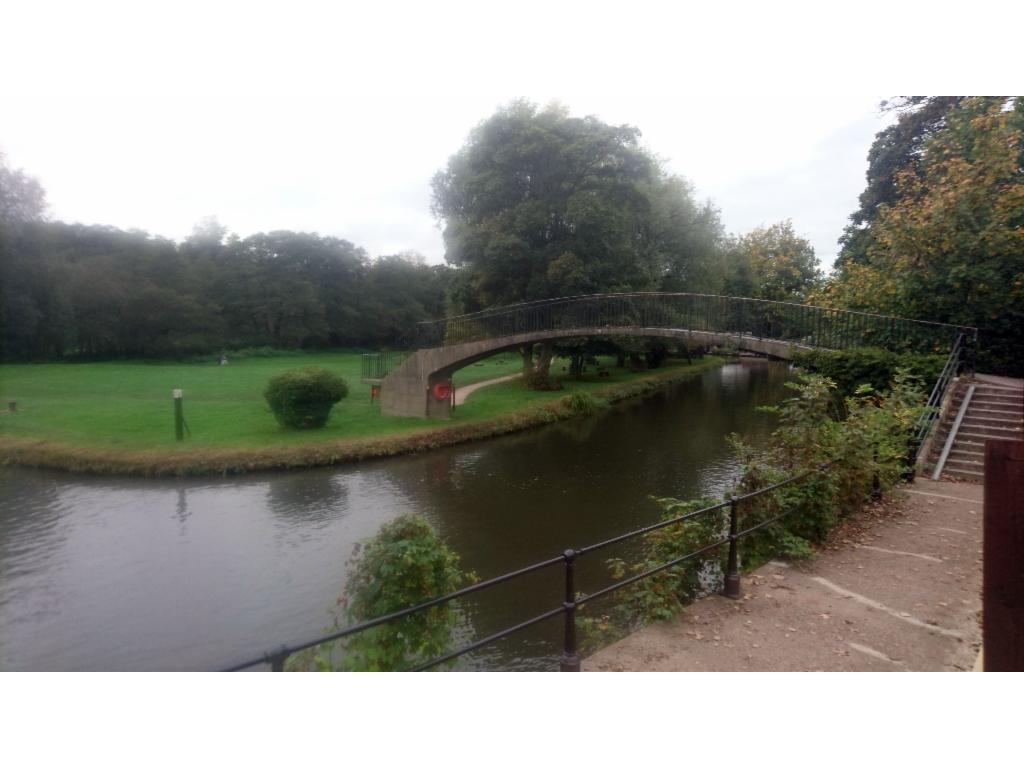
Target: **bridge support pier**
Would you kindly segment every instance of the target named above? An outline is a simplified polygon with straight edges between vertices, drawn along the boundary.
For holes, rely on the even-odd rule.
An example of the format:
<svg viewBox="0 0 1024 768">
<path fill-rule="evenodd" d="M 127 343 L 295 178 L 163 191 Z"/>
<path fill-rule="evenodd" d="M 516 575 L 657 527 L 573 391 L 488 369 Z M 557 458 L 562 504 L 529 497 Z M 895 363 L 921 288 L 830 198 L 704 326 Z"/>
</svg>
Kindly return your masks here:
<svg viewBox="0 0 1024 768">
<path fill-rule="evenodd" d="M 430 369 L 433 364 L 432 356 L 424 353 L 431 350 L 421 350 L 407 359 L 402 365 L 383 380 L 381 384 L 380 399 L 382 412 L 386 415 L 436 419 L 451 419 L 452 407 L 450 393 L 439 397 L 440 389 L 434 386 L 447 384 L 450 391 L 451 374 Z"/>
</svg>

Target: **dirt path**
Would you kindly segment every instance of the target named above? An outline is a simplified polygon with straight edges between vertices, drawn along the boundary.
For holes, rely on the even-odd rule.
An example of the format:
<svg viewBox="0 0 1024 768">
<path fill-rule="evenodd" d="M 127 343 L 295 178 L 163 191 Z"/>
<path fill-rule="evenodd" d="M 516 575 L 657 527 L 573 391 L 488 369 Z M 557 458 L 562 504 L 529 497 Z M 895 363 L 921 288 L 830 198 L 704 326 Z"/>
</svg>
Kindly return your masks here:
<svg viewBox="0 0 1024 768">
<path fill-rule="evenodd" d="M 982 486 L 919 480 L 894 494 L 892 501 L 864 513 L 815 559 L 802 564 L 771 563 L 742 579 L 743 599 L 734 601 L 716 595 L 693 604 L 679 620 L 651 626 L 585 659 L 584 669 L 594 671 L 779 671 L 814 670 L 851 671 L 971 670 L 980 646 L 982 507 Z"/>
<path fill-rule="evenodd" d="M 520 372 L 514 374 L 483 381 L 457 388 L 454 393 L 454 406 L 462 405 L 469 396 L 471 394 L 479 389 L 514 379 L 522 375 Z"/>
</svg>

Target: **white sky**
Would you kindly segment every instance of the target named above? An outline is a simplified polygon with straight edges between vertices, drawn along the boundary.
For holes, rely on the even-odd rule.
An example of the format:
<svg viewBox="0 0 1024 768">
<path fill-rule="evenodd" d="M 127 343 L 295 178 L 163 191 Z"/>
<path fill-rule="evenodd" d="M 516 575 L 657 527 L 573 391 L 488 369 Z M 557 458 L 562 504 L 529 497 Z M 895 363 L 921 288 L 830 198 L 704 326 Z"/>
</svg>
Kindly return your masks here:
<svg viewBox="0 0 1024 768">
<path fill-rule="evenodd" d="M 563 102 L 573 113 L 638 126 L 646 145 L 695 185 L 699 199 L 712 198 L 731 233 L 790 218 L 828 267 L 837 252 L 836 242 L 864 184 L 867 149 L 885 121 L 877 102 L 895 93 L 980 92 L 979 82 L 1014 90 L 1011 83 L 973 79 L 948 55 L 931 55 L 923 69 L 922 52 L 906 42 L 909 30 L 937 50 L 956 38 L 975 39 L 974 23 L 960 20 L 948 29 L 929 28 L 916 8 L 862 1 L 836 11 L 826 3 L 722 4 L 721 10 L 703 11 L 650 3 L 423 2 L 416 4 L 260 3 L 89 3 L 0 2 L 0 152 L 45 185 L 53 218 L 136 228 L 181 240 L 203 216 L 212 215 L 240 235 L 276 229 L 306 230 L 348 238 L 374 256 L 414 248 L 436 263 L 444 258 L 440 231 L 430 212 L 430 179 L 461 146 L 471 128 L 513 98 Z M 978 25 L 988 30 L 1021 28 L 1004 5 L 994 28 L 982 3 L 973 3 Z M 980 51 L 1007 76 L 1020 76 L 1012 43 L 1003 52 Z M 943 4 L 932 2 L 927 15 L 942 18 Z"/>
</svg>

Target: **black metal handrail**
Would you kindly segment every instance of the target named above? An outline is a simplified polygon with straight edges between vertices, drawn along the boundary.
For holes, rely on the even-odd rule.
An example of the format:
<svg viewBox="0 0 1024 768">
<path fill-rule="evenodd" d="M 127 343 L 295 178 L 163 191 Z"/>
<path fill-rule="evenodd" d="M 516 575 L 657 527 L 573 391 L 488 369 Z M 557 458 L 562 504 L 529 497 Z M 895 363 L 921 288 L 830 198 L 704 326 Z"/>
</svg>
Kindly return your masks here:
<svg viewBox="0 0 1024 768">
<path fill-rule="evenodd" d="M 940 409 L 950 384 L 957 375 L 964 364 L 967 350 L 967 337 L 962 333 L 957 337 L 944 366 L 932 389 L 926 404 L 927 408 L 919 418 L 915 428 L 912 446 L 913 456 L 915 463 L 925 442 L 940 414 Z"/>
<path fill-rule="evenodd" d="M 417 324 L 416 344 L 421 349 L 538 332 L 609 327 L 669 328 L 752 336 L 830 349 L 844 349 L 857 346 L 880 346 L 896 350 L 937 352 L 951 349 L 959 335 L 976 340 L 977 328 L 780 301 L 688 293 L 616 293 L 546 299 L 491 309 Z"/>
<path fill-rule="evenodd" d="M 408 357 L 409 353 L 405 351 L 382 351 L 382 352 L 363 354 L 361 358 L 361 381 L 379 381 L 386 377 L 390 372 L 396 368 Z"/>
<path fill-rule="evenodd" d="M 561 671 L 580 671 L 580 661 L 577 648 L 575 615 L 579 606 L 724 545 L 729 544 L 724 594 L 734 599 L 740 597 L 740 578 L 738 568 L 738 541 L 780 520 L 792 512 L 792 508 L 743 530 L 738 529 L 740 504 L 825 471 L 832 463 L 828 463 L 749 493 L 577 549 L 567 549 L 560 555 L 491 578 L 404 609 L 290 646 L 282 645 L 260 656 L 228 667 L 223 671 L 238 671 L 260 665 L 270 665 L 272 671 L 284 671 L 288 656 L 328 642 L 332 642 L 431 608 L 563 562 L 565 591 L 562 605 L 423 663 L 411 671 L 421 671 L 438 666 L 517 632 L 561 614 L 565 617 Z M 583 555 L 722 509 L 729 507 L 729 534 L 724 538 L 639 574 L 626 578 L 595 592 L 580 596 L 575 589 L 575 561 Z"/>
<path fill-rule="evenodd" d="M 637 293 L 599 294 L 536 300 L 416 324 L 414 347 L 426 348 L 550 331 L 628 329 L 683 330 L 713 332 L 780 341 L 809 347 L 841 349 L 862 346 L 877 346 L 898 351 L 943 352 L 952 348 L 962 336 L 964 347 L 977 344 L 977 328 L 848 310 L 834 309 L 782 301 L 690 293 Z M 380 381 L 400 365 L 408 353 L 384 352 L 363 356 L 363 380 Z"/>
</svg>

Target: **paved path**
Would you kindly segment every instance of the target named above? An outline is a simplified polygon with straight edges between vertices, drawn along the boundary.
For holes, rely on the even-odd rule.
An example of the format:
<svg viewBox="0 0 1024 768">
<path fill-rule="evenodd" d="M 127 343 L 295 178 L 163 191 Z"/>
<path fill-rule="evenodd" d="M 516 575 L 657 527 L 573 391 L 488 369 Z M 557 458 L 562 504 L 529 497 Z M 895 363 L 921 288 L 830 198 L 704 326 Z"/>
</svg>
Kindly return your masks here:
<svg viewBox="0 0 1024 768">
<path fill-rule="evenodd" d="M 980 646 L 982 507 L 982 485 L 919 480 L 892 495 L 892 500 L 860 514 L 821 555 L 802 564 L 772 563 L 743 578 L 744 599 L 736 601 L 714 595 L 693 605 L 677 621 L 650 626 L 584 660 L 585 671 L 777 671 L 814 670 L 853 671 L 972 670 Z"/>
<path fill-rule="evenodd" d="M 482 388 L 514 379 L 522 375 L 521 373 L 516 373 L 510 375 L 483 381 L 457 388 L 454 394 L 454 406 L 462 405 L 469 396 L 471 394 L 477 390 Z"/>
</svg>

